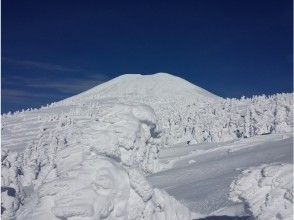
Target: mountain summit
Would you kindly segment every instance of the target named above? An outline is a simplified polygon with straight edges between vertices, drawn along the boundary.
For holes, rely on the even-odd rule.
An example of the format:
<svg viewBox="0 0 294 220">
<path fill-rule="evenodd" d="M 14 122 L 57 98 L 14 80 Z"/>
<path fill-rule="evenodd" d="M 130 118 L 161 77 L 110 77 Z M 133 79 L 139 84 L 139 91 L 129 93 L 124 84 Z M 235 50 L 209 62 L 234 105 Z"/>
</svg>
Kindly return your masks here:
<svg viewBox="0 0 294 220">
<path fill-rule="evenodd" d="M 122 97 L 149 97 L 166 99 L 183 98 L 187 99 L 192 100 L 196 98 L 204 98 L 209 100 L 213 100 L 218 98 L 217 96 L 179 77 L 166 73 L 157 73 L 152 75 L 130 74 L 122 75 L 109 81 L 99 85 L 91 89 L 76 96 L 76 98 L 99 98 Z"/>
</svg>

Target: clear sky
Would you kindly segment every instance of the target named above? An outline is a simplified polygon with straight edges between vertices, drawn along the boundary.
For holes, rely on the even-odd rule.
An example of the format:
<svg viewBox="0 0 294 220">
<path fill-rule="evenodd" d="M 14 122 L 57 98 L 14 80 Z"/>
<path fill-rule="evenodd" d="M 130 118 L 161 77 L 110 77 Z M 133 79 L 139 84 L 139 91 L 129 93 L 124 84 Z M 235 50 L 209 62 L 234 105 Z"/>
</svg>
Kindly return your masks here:
<svg viewBox="0 0 294 220">
<path fill-rule="evenodd" d="M 38 1 L 34 0 L 2 0 L 2 112 L 13 111 L 23 108 L 36 107 L 71 96 L 124 73 L 133 73 L 150 74 L 158 72 L 167 72 L 181 77 L 222 97 L 232 97 L 251 96 L 255 94 L 272 94 L 280 92 L 292 92 L 292 0 L 180 0 L 176 1 L 152 0 L 115 1 L 59 0 Z"/>
</svg>

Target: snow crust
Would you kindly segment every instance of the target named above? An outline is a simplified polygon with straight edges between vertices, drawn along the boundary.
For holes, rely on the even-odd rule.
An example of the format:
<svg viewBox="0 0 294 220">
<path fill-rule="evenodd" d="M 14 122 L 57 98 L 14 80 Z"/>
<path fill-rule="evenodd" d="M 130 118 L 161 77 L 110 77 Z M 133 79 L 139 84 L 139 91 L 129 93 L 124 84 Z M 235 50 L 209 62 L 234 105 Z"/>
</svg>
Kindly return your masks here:
<svg viewBox="0 0 294 220">
<path fill-rule="evenodd" d="M 272 219 L 293 219 L 293 164 L 268 164 L 250 168 L 243 171 L 239 177 L 231 185 L 230 198 L 236 202 L 243 202 L 247 204 L 247 208 L 252 212 L 253 216 L 257 219 L 271 220 Z"/>
</svg>

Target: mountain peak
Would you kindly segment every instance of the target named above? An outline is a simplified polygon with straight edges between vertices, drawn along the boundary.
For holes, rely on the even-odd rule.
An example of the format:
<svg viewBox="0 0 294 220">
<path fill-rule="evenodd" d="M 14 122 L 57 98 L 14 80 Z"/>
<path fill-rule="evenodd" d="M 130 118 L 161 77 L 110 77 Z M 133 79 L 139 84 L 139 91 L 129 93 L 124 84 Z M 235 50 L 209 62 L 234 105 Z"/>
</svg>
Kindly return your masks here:
<svg viewBox="0 0 294 220">
<path fill-rule="evenodd" d="M 73 97 L 79 97 L 84 99 L 88 97 L 100 98 L 121 97 L 145 97 L 169 100 L 175 99 L 179 99 L 183 98 L 186 100 L 195 100 L 200 98 L 204 98 L 207 100 L 214 100 L 219 97 L 177 76 L 167 73 L 161 72 L 153 74 L 149 75 L 135 74 L 125 74 L 115 78 L 109 81 L 99 85 L 89 90 L 78 95 Z"/>
</svg>

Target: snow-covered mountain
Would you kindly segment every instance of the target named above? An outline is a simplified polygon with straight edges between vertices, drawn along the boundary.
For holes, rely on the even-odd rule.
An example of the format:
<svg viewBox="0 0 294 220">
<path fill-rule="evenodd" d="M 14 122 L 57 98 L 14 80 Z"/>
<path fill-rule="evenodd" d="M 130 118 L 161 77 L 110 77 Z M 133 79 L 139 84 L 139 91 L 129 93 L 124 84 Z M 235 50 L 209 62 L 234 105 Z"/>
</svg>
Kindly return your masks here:
<svg viewBox="0 0 294 220">
<path fill-rule="evenodd" d="M 133 103 L 143 103 L 151 107 L 155 110 L 160 128 L 162 132 L 161 139 L 165 145 L 172 145 L 176 143 L 187 142 L 195 143 L 228 141 L 241 137 L 249 137 L 257 135 L 272 133 L 286 132 L 291 130 L 293 126 L 292 118 L 293 114 L 293 98 L 292 94 L 279 94 L 267 97 L 265 96 L 255 96 L 251 98 L 233 99 L 224 99 L 213 94 L 178 77 L 165 73 L 158 73 L 153 75 L 145 75 L 131 74 L 123 75 L 100 85 L 78 95 L 69 98 L 56 104 L 56 106 L 73 105 L 81 105 L 85 106 L 96 105 L 102 102 L 109 101 L 113 101 L 126 104 Z"/>
<path fill-rule="evenodd" d="M 133 74 L 123 75 L 77 95 L 41 108 L 6 114 L 2 116 L 2 176 L 1 195 L 2 217 L 6 219 L 144 219 L 188 219 L 204 217 L 212 214 L 249 215 L 261 219 L 265 216 L 279 215 L 286 219 L 292 214 L 282 208 L 270 214 L 260 213 L 260 209 L 227 212 L 229 206 L 239 202 L 236 198 L 244 198 L 240 204 L 245 205 L 263 204 L 264 195 L 260 194 L 260 200 L 252 202 L 251 198 L 243 189 L 242 180 L 248 181 L 251 176 L 234 169 L 243 168 L 259 173 L 264 169 L 272 171 L 280 166 L 287 171 L 281 173 L 284 183 L 280 186 L 286 189 L 287 196 L 293 193 L 289 184 L 290 172 L 293 120 L 293 94 L 279 94 L 271 96 L 256 96 L 252 98 L 226 99 L 217 96 L 180 78 L 164 73 L 159 73 L 152 75 L 141 75 Z M 284 192 L 280 193 L 278 184 L 276 189 L 268 192 L 284 202 Z M 211 195 L 198 193 L 194 185 L 207 192 L 216 189 Z M 270 155 L 263 159 L 259 149 L 263 149 Z M 262 143 L 269 141 L 274 144 L 268 145 Z M 286 201 L 293 205 L 293 198 Z M 211 167 L 219 167 L 218 173 Z M 282 178 L 278 175 L 270 179 Z M 216 179 L 222 179 L 221 183 L 217 183 Z M 203 167 L 206 173 L 201 172 Z M 279 148 L 281 144 L 286 147 Z"/>
<path fill-rule="evenodd" d="M 108 98 L 129 97 L 135 100 L 145 98 L 149 98 L 165 100 L 183 99 L 188 100 L 195 100 L 202 99 L 215 100 L 219 98 L 215 95 L 179 77 L 166 73 L 158 73 L 151 75 L 129 74 L 123 75 L 95 87 L 89 90 L 78 95 L 72 97 L 66 100 L 67 101 L 87 100 L 94 99 Z"/>
</svg>

